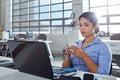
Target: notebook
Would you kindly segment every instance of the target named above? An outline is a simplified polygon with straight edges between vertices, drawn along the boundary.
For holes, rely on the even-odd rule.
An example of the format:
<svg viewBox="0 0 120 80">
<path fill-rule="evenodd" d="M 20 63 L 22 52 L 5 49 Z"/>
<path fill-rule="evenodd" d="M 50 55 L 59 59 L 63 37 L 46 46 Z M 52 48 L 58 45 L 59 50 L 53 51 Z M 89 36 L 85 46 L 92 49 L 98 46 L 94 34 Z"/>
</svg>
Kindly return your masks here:
<svg viewBox="0 0 120 80">
<path fill-rule="evenodd" d="M 15 67 L 20 71 L 26 73 L 38 76 L 43 77 L 50 79 L 52 79 L 56 78 L 57 75 L 57 78 L 63 74 L 63 71 L 65 75 L 65 71 L 67 72 L 71 72 L 71 71 L 67 71 L 71 69 L 66 70 L 62 68 L 60 66 L 59 69 L 64 70 L 59 73 L 56 73 L 55 70 L 57 71 L 58 69 L 58 67 L 53 67 L 51 64 L 49 57 L 49 52 L 47 48 L 47 46 L 44 42 L 30 41 L 23 41 L 9 40 L 8 43 L 10 51 L 12 51 L 12 55 Z M 72 71 L 74 72 L 76 71 L 74 70 Z"/>
</svg>

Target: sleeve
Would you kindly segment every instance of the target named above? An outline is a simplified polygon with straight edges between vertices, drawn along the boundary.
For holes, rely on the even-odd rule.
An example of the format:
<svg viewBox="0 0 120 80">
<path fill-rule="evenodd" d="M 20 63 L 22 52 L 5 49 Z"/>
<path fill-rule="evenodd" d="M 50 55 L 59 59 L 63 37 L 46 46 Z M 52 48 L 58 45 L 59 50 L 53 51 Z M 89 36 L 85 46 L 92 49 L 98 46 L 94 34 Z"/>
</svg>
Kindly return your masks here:
<svg viewBox="0 0 120 80">
<path fill-rule="evenodd" d="M 108 45 L 104 44 L 103 44 L 99 50 L 100 50 L 99 53 L 100 51 L 99 56 L 99 60 L 98 64 L 99 68 L 98 66 L 98 71 L 95 73 L 104 74 L 109 74 L 111 66 L 112 60 L 112 54 L 110 49 Z"/>
</svg>

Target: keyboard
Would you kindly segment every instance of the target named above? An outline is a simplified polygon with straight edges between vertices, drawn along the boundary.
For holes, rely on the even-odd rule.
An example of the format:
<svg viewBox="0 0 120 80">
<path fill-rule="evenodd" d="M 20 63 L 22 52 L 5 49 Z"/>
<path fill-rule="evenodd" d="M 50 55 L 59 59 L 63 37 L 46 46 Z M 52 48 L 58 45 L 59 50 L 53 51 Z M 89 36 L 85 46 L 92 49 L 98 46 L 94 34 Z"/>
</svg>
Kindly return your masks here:
<svg viewBox="0 0 120 80">
<path fill-rule="evenodd" d="M 72 68 L 65 68 L 54 66 L 52 67 L 53 69 L 54 76 L 57 76 L 58 77 L 62 75 L 68 75 L 66 76 L 74 75 L 76 72 L 76 70 Z"/>
<path fill-rule="evenodd" d="M 61 74 L 65 72 L 63 69 L 64 68 L 54 66 L 53 69 L 53 73 L 57 74 Z"/>
</svg>

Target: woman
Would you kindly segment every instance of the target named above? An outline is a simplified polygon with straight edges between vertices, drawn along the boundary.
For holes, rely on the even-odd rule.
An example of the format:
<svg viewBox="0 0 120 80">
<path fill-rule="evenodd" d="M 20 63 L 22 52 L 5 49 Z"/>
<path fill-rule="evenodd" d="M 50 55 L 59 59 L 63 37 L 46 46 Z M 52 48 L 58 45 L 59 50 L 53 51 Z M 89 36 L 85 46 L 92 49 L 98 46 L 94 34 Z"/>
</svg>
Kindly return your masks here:
<svg viewBox="0 0 120 80">
<path fill-rule="evenodd" d="M 62 66 L 66 68 L 67 67 L 71 67 L 71 66 L 76 69 L 79 70 L 85 71 L 93 73 L 104 74 L 109 74 L 111 65 L 112 57 L 111 52 L 108 46 L 103 42 L 95 35 L 95 30 L 98 29 L 98 25 L 96 15 L 92 12 L 86 12 L 81 15 L 80 14 L 79 21 L 79 28 L 82 35 L 85 39 L 83 41 L 79 41 L 77 42 L 77 46 L 68 46 L 68 49 L 64 52 L 66 52 L 66 56 L 63 62 Z"/>
</svg>

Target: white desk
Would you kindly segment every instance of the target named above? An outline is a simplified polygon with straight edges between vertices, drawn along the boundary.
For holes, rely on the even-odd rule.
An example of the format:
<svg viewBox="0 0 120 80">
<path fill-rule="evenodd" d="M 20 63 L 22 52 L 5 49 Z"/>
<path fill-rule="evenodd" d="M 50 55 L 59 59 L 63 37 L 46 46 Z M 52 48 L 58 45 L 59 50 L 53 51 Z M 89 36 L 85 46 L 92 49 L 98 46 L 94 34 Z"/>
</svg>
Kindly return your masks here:
<svg viewBox="0 0 120 80">
<path fill-rule="evenodd" d="M 29 74 L 24 73 L 17 70 L 7 68 L 1 67 L 0 68 L 0 80 L 50 80 L 48 79 L 36 76 Z M 113 76 L 101 75 L 97 74 L 94 76 L 98 79 L 96 80 L 120 80 L 120 78 L 117 78 Z M 84 79 L 82 79 L 83 77 L 83 76 L 85 72 L 79 71 L 76 72 L 78 73 L 74 76 L 79 76 L 81 79 L 82 80 Z"/>
<path fill-rule="evenodd" d="M 0 67 L 0 80 L 50 80 L 45 78 L 44 78 L 32 75 L 20 72 L 17 70 L 10 69 L 2 67 Z"/>
<path fill-rule="evenodd" d="M 8 41 L 5 40 L 0 40 L 0 43 L 4 43 Z"/>
<path fill-rule="evenodd" d="M 45 42 L 47 46 L 49 52 L 49 56 L 51 60 L 53 60 L 53 56 L 51 51 L 50 46 L 49 44 L 53 42 L 51 41 L 46 40 L 48 41 L 41 40 L 37 40 L 40 42 Z"/>
<path fill-rule="evenodd" d="M 24 80 L 22 79 L 27 80 L 50 80 L 45 78 L 40 77 L 25 73 L 21 72 L 17 70 L 12 69 L 3 67 L 0 67 L 0 80 Z M 94 74 L 97 79 L 98 80 L 120 80 L 120 78 L 119 78 L 112 76 L 106 75 Z M 81 79 L 82 80 L 83 80 L 83 77 L 85 73 L 86 73 L 88 72 L 78 71 L 77 71 L 76 75 L 73 76 L 77 76 L 78 78 L 78 75 Z M 11 58 L 7 58 L 7 57 L 0 56 L 0 60 L 6 59 L 11 60 L 13 60 Z"/>
</svg>

